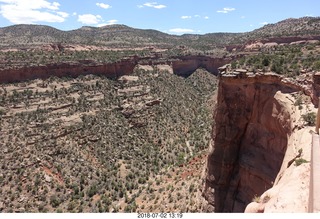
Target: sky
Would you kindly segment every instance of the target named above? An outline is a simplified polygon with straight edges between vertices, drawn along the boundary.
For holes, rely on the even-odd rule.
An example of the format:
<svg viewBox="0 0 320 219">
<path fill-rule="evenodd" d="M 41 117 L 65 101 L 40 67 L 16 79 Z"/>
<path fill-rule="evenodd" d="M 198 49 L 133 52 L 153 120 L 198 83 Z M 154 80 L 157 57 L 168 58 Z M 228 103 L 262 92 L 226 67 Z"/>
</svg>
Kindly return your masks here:
<svg viewBox="0 0 320 219">
<path fill-rule="evenodd" d="M 316 17 L 320 16 L 320 0 L 91 0 L 90 0 L 0 0 L 0 27 L 10 26 L 16 24 L 35 24 L 48 25 L 63 30 L 72 30 L 77 29 L 83 26 L 89 26 L 100 27 L 105 25 L 118 24 L 123 24 L 134 28 L 145 29 L 154 29 L 166 33 L 179 35 L 187 33 L 192 34 L 201 34 L 221 32 L 247 32 L 261 27 L 266 24 L 275 23 L 288 18 L 296 18 L 308 16 Z"/>
</svg>

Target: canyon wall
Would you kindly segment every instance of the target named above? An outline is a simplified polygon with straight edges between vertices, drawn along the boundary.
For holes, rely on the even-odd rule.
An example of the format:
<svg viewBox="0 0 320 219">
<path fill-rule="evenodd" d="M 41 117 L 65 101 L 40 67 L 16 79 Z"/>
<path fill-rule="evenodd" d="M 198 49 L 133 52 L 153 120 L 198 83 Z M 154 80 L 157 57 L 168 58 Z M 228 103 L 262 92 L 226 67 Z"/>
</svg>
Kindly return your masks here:
<svg viewBox="0 0 320 219">
<path fill-rule="evenodd" d="M 52 76 L 61 77 L 77 77 L 81 75 L 89 75 L 87 74 L 102 75 L 111 78 L 116 78 L 123 75 L 128 75 L 133 73 L 133 70 L 137 64 L 154 66 L 166 64 L 171 66 L 174 74 L 185 77 L 190 76 L 197 68 L 203 68 L 216 75 L 220 66 L 230 62 L 234 58 L 218 58 L 203 56 L 183 56 L 171 58 L 175 61 L 170 61 L 154 58 L 143 58 L 135 57 L 123 60 L 113 63 L 96 63 L 93 61 L 81 61 L 73 63 L 60 63 L 29 67 L 5 69 L 0 71 L 0 83 L 9 83 L 30 80 L 39 78 L 40 79 L 46 79 Z"/>
<path fill-rule="evenodd" d="M 290 83 L 277 75 L 272 74 L 258 75 L 242 77 L 231 75 L 224 75 L 220 77 L 217 104 L 215 111 L 215 124 L 213 127 L 210 151 L 207 162 L 206 179 L 203 195 L 207 201 L 206 212 L 244 212 L 245 208 L 252 200 L 255 196 L 259 196 L 268 189 L 272 187 L 281 168 L 285 168 L 287 164 L 283 162 L 294 126 L 293 109 L 294 101 L 292 95 L 304 89 L 294 83 Z"/>
<path fill-rule="evenodd" d="M 81 75 L 93 74 L 98 75 L 103 75 L 110 78 L 117 77 L 127 74 L 131 74 L 134 68 L 137 64 L 135 60 L 124 60 L 114 63 L 99 64 L 93 63 L 68 63 L 50 64 L 42 66 L 26 67 L 15 69 L 8 69 L 0 71 L 0 83 L 9 83 L 22 81 L 36 79 L 46 79 L 52 76 L 61 77 L 77 77 Z"/>
<path fill-rule="evenodd" d="M 218 69 L 219 67 L 231 62 L 232 60 L 236 58 L 237 57 L 223 58 L 216 58 L 205 56 L 187 56 L 183 57 L 178 57 L 178 60 L 174 61 L 171 63 L 174 73 L 180 76 L 187 77 L 192 74 L 195 70 L 199 68 L 203 68 L 212 73 L 216 75 L 218 74 Z"/>
</svg>

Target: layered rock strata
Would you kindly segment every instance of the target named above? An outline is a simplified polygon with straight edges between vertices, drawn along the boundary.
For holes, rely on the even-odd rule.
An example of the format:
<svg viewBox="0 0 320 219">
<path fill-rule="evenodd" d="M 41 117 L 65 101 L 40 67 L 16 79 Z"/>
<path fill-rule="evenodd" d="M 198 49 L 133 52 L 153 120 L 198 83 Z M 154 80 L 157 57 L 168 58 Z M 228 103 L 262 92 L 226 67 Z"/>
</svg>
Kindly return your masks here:
<svg viewBox="0 0 320 219">
<path fill-rule="evenodd" d="M 211 149 L 207 162 L 206 179 L 204 191 L 204 196 L 208 202 L 205 211 L 210 212 L 244 212 L 245 208 L 252 200 L 255 196 L 259 196 L 274 185 L 279 179 L 279 173 L 290 166 L 288 162 L 295 156 L 294 150 L 299 150 L 292 147 L 292 134 L 297 128 L 296 114 L 293 95 L 300 91 L 311 94 L 315 92 L 310 88 L 303 87 L 297 84 L 284 79 L 278 75 L 272 74 L 242 74 L 224 74 L 220 78 L 217 102 L 217 107 L 215 111 L 215 122 L 212 133 Z"/>
<path fill-rule="evenodd" d="M 99 75 L 103 75 L 110 78 L 114 77 L 118 77 L 127 74 L 132 73 L 134 68 L 137 64 L 136 60 L 130 60 L 123 60 L 115 63 L 97 64 L 99 63 L 90 62 L 80 63 L 82 62 L 72 63 L 66 63 L 50 64 L 42 66 L 35 66 L 31 67 L 29 66 L 21 68 L 14 69 L 7 69 L 0 71 L 0 83 L 8 83 L 17 82 L 36 79 L 46 79 L 52 76 L 61 77 L 77 77 L 81 75 L 86 75 L 90 74 Z"/>
<path fill-rule="evenodd" d="M 29 66 L 18 68 L 4 69 L 0 70 L 0 83 L 8 83 L 17 82 L 35 79 L 46 79 L 52 76 L 61 77 L 77 77 L 81 75 L 89 75 L 87 74 L 102 75 L 111 78 L 117 78 L 124 75 L 129 75 L 133 73 L 133 69 L 138 65 L 151 66 L 159 66 L 160 69 L 162 65 L 170 66 L 172 72 L 177 75 L 184 77 L 189 77 L 197 68 L 203 68 L 216 75 L 218 74 L 218 67 L 227 63 L 238 57 L 220 58 L 201 56 L 182 56 L 180 57 L 175 57 L 165 60 L 158 57 L 147 57 L 141 58 L 137 57 L 133 57 L 112 63 L 97 63 L 91 60 L 87 60 L 70 63 L 59 63 L 36 66 Z"/>
</svg>

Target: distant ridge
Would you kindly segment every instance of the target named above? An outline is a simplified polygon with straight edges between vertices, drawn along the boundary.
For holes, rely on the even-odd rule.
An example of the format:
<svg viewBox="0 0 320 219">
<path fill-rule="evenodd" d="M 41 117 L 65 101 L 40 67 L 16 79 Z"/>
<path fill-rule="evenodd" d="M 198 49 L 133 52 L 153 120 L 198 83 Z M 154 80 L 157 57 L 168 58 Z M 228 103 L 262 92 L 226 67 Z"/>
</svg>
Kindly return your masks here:
<svg viewBox="0 0 320 219">
<path fill-rule="evenodd" d="M 200 47 L 222 47 L 229 44 L 243 43 L 249 40 L 260 39 L 274 37 L 301 36 L 307 35 L 310 36 L 320 35 L 320 17 L 304 17 L 295 19 L 291 18 L 284 20 L 274 24 L 268 24 L 260 28 L 250 32 L 242 33 L 211 33 L 202 35 L 196 34 L 187 34 L 180 36 L 167 34 L 156 30 L 148 29 L 147 30 L 134 28 L 124 25 L 114 24 L 116 25 L 108 25 L 100 27 L 96 27 L 84 26 L 76 30 L 64 31 L 48 26 L 42 25 L 27 25 L 21 24 L 0 28 L 0 45 L 2 48 L 8 46 L 15 47 L 41 44 L 54 43 L 80 44 L 116 47 L 135 47 L 148 46 L 165 47 L 165 48 L 177 46 Z"/>
</svg>

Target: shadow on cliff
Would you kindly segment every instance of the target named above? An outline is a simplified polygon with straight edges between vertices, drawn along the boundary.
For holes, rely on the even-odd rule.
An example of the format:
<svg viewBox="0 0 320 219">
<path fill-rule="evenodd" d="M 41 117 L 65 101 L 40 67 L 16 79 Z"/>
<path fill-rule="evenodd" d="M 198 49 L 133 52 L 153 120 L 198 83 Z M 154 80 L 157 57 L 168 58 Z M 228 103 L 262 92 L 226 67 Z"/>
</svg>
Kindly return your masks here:
<svg viewBox="0 0 320 219">
<path fill-rule="evenodd" d="M 149 58 L 145 58 L 134 57 L 111 63 L 97 63 L 89 60 L 76 63 L 57 63 L 40 66 L 30 66 L 14 69 L 16 68 L 1 70 L 0 73 L 0 83 L 9 83 L 18 82 L 36 79 L 46 79 L 53 76 L 58 77 L 70 77 L 75 78 L 81 75 L 86 75 L 90 74 L 104 76 L 110 78 L 117 78 L 124 75 L 128 75 L 132 74 L 134 69 L 140 60 L 145 60 Z M 223 58 L 218 58 L 198 55 L 200 56 L 191 56 L 171 57 L 175 61 L 152 59 L 148 63 L 149 65 L 166 64 L 172 66 L 174 74 L 184 77 L 188 77 L 199 68 L 203 68 L 216 76 L 218 72 L 218 67 L 230 62 L 237 57 Z"/>
<path fill-rule="evenodd" d="M 290 113 L 284 103 L 276 96 L 286 93 L 297 92 L 293 88 L 282 85 L 276 81 L 262 81 L 265 79 L 254 79 L 254 81 L 243 79 L 231 79 L 227 78 L 220 80 L 217 106 L 215 114 L 215 125 L 213 129 L 211 147 L 211 152 L 208 157 L 207 174 L 204 195 L 208 202 L 206 212 L 244 212 L 245 208 L 252 200 L 254 196 L 258 196 L 271 187 L 281 167 L 287 147 L 288 137 L 291 133 L 291 122 Z"/>
<path fill-rule="evenodd" d="M 209 72 L 215 75 L 218 75 L 218 69 L 219 67 L 231 62 L 232 60 L 236 58 L 237 57 L 223 58 L 217 58 L 206 56 L 199 55 L 197 56 L 192 56 L 174 57 L 179 60 L 171 62 L 174 74 L 184 77 L 187 77 L 191 75 L 196 69 L 201 68 L 205 69 Z"/>
</svg>

